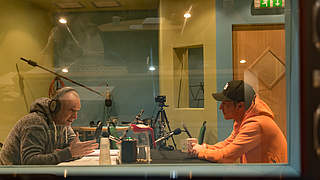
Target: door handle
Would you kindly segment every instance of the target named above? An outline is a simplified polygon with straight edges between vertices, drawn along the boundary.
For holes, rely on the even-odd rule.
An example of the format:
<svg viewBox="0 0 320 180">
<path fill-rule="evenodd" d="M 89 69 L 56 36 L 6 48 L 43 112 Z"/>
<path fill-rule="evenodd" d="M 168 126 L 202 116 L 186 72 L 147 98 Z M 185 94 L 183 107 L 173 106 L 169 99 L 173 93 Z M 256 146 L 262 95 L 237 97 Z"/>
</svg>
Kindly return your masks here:
<svg viewBox="0 0 320 180">
<path fill-rule="evenodd" d="M 320 31 L 319 27 L 320 25 L 320 18 L 319 20 L 320 16 L 319 12 L 320 6 L 320 0 L 317 0 L 314 5 L 313 7 L 312 20 L 313 37 L 313 41 L 316 48 L 320 51 L 320 37 L 319 39 Z"/>
<path fill-rule="evenodd" d="M 320 112 L 320 105 L 319 105 L 314 114 L 314 118 L 313 131 L 314 149 L 318 157 L 320 158 L 320 153 L 319 136 L 319 128 Z"/>
</svg>

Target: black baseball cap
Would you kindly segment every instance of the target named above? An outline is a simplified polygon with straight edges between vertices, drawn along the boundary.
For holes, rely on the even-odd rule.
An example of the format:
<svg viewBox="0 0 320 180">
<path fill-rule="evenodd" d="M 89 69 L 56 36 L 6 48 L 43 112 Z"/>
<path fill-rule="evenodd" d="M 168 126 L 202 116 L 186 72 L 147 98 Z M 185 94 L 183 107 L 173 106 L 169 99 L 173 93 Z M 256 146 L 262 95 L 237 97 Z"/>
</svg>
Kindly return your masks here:
<svg viewBox="0 0 320 180">
<path fill-rule="evenodd" d="M 253 88 L 249 85 L 243 82 L 245 81 L 242 80 L 233 80 L 225 84 L 223 91 L 219 93 L 213 93 L 212 96 L 218 101 L 228 101 L 243 102 L 246 100 L 251 100 L 254 98 L 255 94 L 255 92 Z"/>
</svg>

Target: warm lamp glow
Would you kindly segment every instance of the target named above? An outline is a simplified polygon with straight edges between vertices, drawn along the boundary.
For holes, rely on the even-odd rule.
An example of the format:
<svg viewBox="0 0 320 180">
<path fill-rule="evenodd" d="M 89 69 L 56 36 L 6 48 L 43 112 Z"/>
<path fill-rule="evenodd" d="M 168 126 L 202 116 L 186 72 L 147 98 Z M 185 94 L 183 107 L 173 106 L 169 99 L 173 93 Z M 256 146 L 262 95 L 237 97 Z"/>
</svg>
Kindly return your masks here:
<svg viewBox="0 0 320 180">
<path fill-rule="evenodd" d="M 68 73 L 68 69 L 67 68 L 63 68 L 62 71 L 62 72 L 67 73 Z"/>
<path fill-rule="evenodd" d="M 64 18 L 60 18 L 59 21 L 61 24 L 66 24 L 67 22 L 68 21 Z"/>
<path fill-rule="evenodd" d="M 188 12 L 184 14 L 184 18 L 186 18 L 186 19 L 191 17 L 191 14 Z"/>
</svg>

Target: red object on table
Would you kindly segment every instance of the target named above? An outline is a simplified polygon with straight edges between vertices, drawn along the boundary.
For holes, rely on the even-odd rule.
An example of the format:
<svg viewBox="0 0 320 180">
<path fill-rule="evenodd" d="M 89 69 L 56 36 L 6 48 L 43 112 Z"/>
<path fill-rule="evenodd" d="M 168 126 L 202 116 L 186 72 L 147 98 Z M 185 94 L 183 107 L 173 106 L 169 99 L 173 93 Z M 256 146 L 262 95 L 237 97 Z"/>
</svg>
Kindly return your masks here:
<svg viewBox="0 0 320 180">
<path fill-rule="evenodd" d="M 156 144 L 155 142 L 153 128 L 152 128 L 148 126 L 137 124 L 139 125 L 135 124 L 132 124 L 130 125 L 132 130 L 135 132 L 141 132 L 150 131 L 152 139 L 153 147 L 156 148 Z"/>
</svg>

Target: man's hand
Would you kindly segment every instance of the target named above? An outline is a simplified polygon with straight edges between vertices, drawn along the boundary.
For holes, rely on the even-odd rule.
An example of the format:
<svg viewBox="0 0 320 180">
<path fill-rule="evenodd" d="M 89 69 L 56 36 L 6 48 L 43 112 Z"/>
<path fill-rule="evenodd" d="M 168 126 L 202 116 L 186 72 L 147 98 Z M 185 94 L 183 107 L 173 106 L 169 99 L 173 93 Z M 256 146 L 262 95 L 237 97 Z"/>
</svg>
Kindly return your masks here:
<svg viewBox="0 0 320 180">
<path fill-rule="evenodd" d="M 198 145 L 200 144 L 192 143 L 192 149 L 190 153 L 195 157 L 197 157 L 199 152 L 201 151 L 199 150 L 206 149 L 206 144 Z"/>
<path fill-rule="evenodd" d="M 80 157 L 87 155 L 93 152 L 95 151 L 93 150 L 98 148 L 98 142 L 97 144 L 95 140 L 81 142 L 79 139 L 79 135 L 77 132 L 76 135 L 75 139 L 71 142 L 70 146 L 70 150 L 73 158 Z"/>
</svg>

